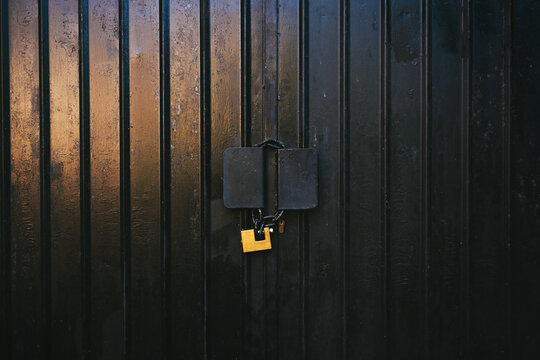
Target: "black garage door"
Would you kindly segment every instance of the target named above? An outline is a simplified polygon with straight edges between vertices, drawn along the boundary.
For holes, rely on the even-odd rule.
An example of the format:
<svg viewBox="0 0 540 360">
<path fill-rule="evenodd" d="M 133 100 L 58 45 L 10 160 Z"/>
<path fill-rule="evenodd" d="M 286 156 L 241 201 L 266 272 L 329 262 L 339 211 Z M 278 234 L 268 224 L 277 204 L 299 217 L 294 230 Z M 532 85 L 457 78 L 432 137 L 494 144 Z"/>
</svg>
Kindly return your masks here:
<svg viewBox="0 0 540 360">
<path fill-rule="evenodd" d="M 0 358 L 12 359 L 540 359 L 540 42 L 540 2 L 533 0 L 179 0 L 1 0 L 2 129 L 0 287 Z M 227 147 L 250 146 L 269 138 L 276 138 L 290 147 L 310 147 L 318 150 L 319 206 L 313 210 L 284 212 L 284 228 L 272 234 L 273 250 L 243 255 L 239 231 L 252 225 L 249 211 L 226 209 L 222 200 L 223 152 Z"/>
</svg>

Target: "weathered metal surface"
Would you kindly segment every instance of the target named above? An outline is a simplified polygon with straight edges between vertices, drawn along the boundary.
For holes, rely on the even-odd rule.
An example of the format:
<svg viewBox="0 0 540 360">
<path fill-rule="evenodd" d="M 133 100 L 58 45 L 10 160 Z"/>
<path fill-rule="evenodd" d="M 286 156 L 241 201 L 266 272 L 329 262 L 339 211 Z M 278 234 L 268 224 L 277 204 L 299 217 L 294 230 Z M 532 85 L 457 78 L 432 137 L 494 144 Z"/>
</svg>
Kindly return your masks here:
<svg viewBox="0 0 540 360">
<path fill-rule="evenodd" d="M 163 334 L 164 346 L 170 345 L 168 353 L 171 357 L 200 359 L 204 342 L 203 327 L 205 302 L 200 299 L 205 287 L 201 270 L 207 262 L 201 255 L 205 248 L 203 224 L 203 210 L 206 206 L 205 186 L 201 179 L 205 156 L 203 150 L 208 141 L 200 136 L 205 132 L 201 129 L 202 117 L 201 102 L 208 104 L 201 97 L 201 88 L 207 75 L 201 67 L 201 49 L 207 36 L 200 32 L 201 7 L 204 7 L 204 2 L 186 0 L 170 2 L 170 9 L 162 5 L 162 14 L 163 24 L 167 26 L 166 13 L 170 13 L 170 27 L 162 26 L 163 50 L 163 80 L 170 78 L 170 88 L 163 87 L 162 105 L 164 121 L 170 116 L 170 146 L 162 142 L 163 155 L 170 149 L 170 193 L 165 192 L 166 184 L 163 185 L 163 202 L 170 198 L 170 218 L 162 224 L 165 230 L 170 223 L 170 236 L 164 244 L 165 261 L 162 268 L 165 280 L 162 297 L 166 298 L 164 316 L 164 329 L 171 329 Z M 162 134 L 166 140 L 167 127 L 163 127 Z M 170 91 L 170 107 L 166 94 Z M 170 57 L 170 71 L 167 67 L 167 61 Z M 167 156 L 163 161 L 167 165 Z"/>
<path fill-rule="evenodd" d="M 147 0 L 1 0 L 1 115 L 0 358 L 136 359 L 149 357 L 199 359 L 373 359 L 540 358 L 540 250 L 538 221 L 540 169 L 539 91 L 540 87 L 539 1 L 295 0 Z M 318 207 L 304 211 L 286 211 L 282 219 L 285 231 L 272 233 L 272 251 L 243 255 L 240 231 L 250 225 L 250 212 L 227 209 L 223 201 L 223 152 L 230 147 L 249 147 L 267 138 L 276 138 L 292 148 L 314 148 L 318 153 Z M 264 214 L 272 214 L 280 203 L 274 151 L 266 151 Z"/>
<path fill-rule="evenodd" d="M 80 177 L 81 171 L 80 140 L 79 57 L 78 2 L 74 0 L 57 0 L 49 2 L 50 86 L 50 169 L 51 179 L 50 184 L 51 232 L 51 348 L 52 358 L 75 358 L 82 350 L 82 332 L 77 329 L 81 312 L 82 297 L 81 268 L 81 239 L 80 234 L 81 224 Z M 58 287 L 52 286 L 54 283 L 66 285 Z"/>
<path fill-rule="evenodd" d="M 260 147 L 251 147 L 247 148 L 229 148 L 224 152 L 223 159 L 223 199 L 224 203 L 227 208 L 248 208 L 259 209 L 264 207 L 265 185 L 265 171 L 264 148 Z"/>
<path fill-rule="evenodd" d="M 318 172 L 317 151 L 313 149 L 282 149 L 278 151 L 278 208 L 284 210 L 293 209 L 291 210 L 311 209 L 317 206 L 318 202 Z"/>
<path fill-rule="evenodd" d="M 88 41 L 86 45 L 87 63 L 83 62 L 88 72 L 88 83 L 81 85 L 82 95 L 87 97 L 88 105 L 82 114 L 85 121 L 81 124 L 88 133 L 88 141 L 84 145 L 89 154 L 89 170 L 82 179 L 89 188 L 90 204 L 83 215 L 90 224 L 90 229 L 84 229 L 86 249 L 84 256 L 87 260 L 84 281 L 89 290 L 84 299 L 86 305 L 82 313 L 89 318 L 83 324 L 87 334 L 85 350 L 102 358 L 119 358 L 123 352 L 122 320 L 123 298 L 123 273 L 121 265 L 124 257 L 120 242 L 121 228 L 120 204 L 122 184 L 120 180 L 120 168 L 122 164 L 120 153 L 120 75 L 119 8 L 116 1 L 106 0 L 89 0 L 81 11 L 88 11 L 88 26 L 87 31 Z"/>
<path fill-rule="evenodd" d="M 42 218 L 41 193 L 42 181 L 41 172 L 43 153 L 40 139 L 41 121 L 40 80 L 39 11 L 38 2 L 30 0 L 10 1 L 7 8 L 2 6 L 2 16 L 7 9 L 10 15 L 3 21 L 9 20 L 9 25 L 3 27 L 2 31 L 9 30 L 9 44 L 3 43 L 3 52 L 9 49 L 9 54 L 3 55 L 3 61 L 9 61 L 9 82 L 3 81 L 3 93 L 9 92 L 9 137 L 11 146 L 8 173 L 3 173 L 3 177 L 11 177 L 10 197 L 1 200 L 10 203 L 10 219 L 4 220 L 4 226 L 9 226 L 11 237 L 9 241 L 10 253 L 4 253 L 3 257 L 9 257 L 10 267 L 7 271 L 10 288 L 1 290 L 0 293 L 9 293 L 10 319 L 11 323 L 8 329 L 11 340 L 10 348 L 13 358 L 37 358 L 46 344 L 44 331 L 48 322 L 41 306 L 48 303 L 44 290 L 50 286 L 42 265 L 47 249 L 42 253 L 41 244 L 45 242 Z M 3 136 L 8 136 L 5 128 Z"/>
</svg>

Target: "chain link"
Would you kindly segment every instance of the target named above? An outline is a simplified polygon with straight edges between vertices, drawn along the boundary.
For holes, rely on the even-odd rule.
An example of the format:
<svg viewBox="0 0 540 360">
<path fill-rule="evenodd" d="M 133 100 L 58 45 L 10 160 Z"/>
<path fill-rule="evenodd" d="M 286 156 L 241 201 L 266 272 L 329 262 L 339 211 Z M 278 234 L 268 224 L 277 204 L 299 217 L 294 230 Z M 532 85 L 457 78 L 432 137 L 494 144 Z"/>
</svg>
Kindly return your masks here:
<svg viewBox="0 0 540 360">
<path fill-rule="evenodd" d="M 284 210 L 278 210 L 275 214 L 271 215 L 263 216 L 262 213 L 262 209 L 252 209 L 252 220 L 254 224 L 254 227 L 258 234 L 258 235 L 262 235 L 265 227 L 272 228 L 277 225 L 279 220 L 284 214 Z M 255 215 L 256 210 L 258 212 L 258 216 Z"/>
</svg>

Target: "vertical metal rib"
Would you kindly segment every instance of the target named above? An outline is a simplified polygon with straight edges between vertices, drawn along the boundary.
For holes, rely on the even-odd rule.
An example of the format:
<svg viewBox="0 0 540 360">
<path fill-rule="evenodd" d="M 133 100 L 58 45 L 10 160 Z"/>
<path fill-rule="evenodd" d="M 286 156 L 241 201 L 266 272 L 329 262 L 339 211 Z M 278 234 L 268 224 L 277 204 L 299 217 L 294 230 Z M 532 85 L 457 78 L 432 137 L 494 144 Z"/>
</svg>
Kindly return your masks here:
<svg viewBox="0 0 540 360">
<path fill-rule="evenodd" d="M 384 346 L 384 358 L 388 359 L 388 343 L 389 345 L 388 332 L 389 313 L 388 304 L 389 290 L 388 235 L 388 220 L 387 211 L 389 203 L 388 195 L 389 163 L 389 128 L 388 124 L 389 120 L 389 83 L 390 79 L 389 68 L 389 53 L 388 49 L 389 43 L 390 26 L 389 21 L 389 0 L 381 0 L 380 5 L 379 42 L 379 86 L 380 90 L 379 101 L 379 111 L 380 161 L 379 166 L 380 172 L 379 176 L 380 186 L 380 225 L 383 263 L 382 266 L 383 272 L 382 276 L 383 280 L 383 295 L 382 302 L 385 313 L 383 326 Z"/>
<path fill-rule="evenodd" d="M 210 158 L 210 125 L 211 108 L 210 87 L 211 76 L 210 69 L 210 26 L 209 22 L 210 8 L 209 0 L 201 0 L 200 7 L 200 72 L 201 76 L 200 109 L 201 118 L 200 127 L 200 142 L 201 162 L 200 166 L 201 202 L 201 226 L 202 244 L 201 255 L 202 259 L 203 291 L 203 343 L 203 354 L 205 359 L 207 358 L 208 348 L 208 331 L 207 324 L 208 294 L 207 294 L 208 282 L 209 248 L 211 231 L 210 224 Z"/>
<path fill-rule="evenodd" d="M 421 168 L 421 195 L 420 193 L 421 203 L 420 216 L 422 223 L 421 234 L 423 249 L 423 264 L 424 282 L 423 286 L 424 308 L 423 338 L 424 348 L 424 355 L 426 359 L 430 359 L 429 317 L 429 264 L 430 242 L 430 171 L 431 149 L 430 139 L 431 119 L 431 89 L 430 82 L 431 60 L 431 0 L 423 0 L 421 6 L 421 79 L 420 83 L 421 99 Z"/>
<path fill-rule="evenodd" d="M 309 44 L 309 0 L 299 0 L 299 25 L 300 29 L 299 36 L 299 90 L 298 99 L 299 103 L 298 132 L 298 147 L 305 148 L 309 146 Z M 309 304 L 308 292 L 309 286 L 309 217 L 304 211 L 300 216 L 300 227 L 301 231 L 299 236 L 301 258 L 299 271 L 301 275 L 302 292 L 301 303 L 302 320 L 301 329 L 301 340 L 302 358 L 307 360 L 308 354 L 307 348 L 308 328 L 308 318 L 307 316 Z"/>
<path fill-rule="evenodd" d="M 502 207 L 502 219 L 503 223 L 506 248 L 506 277 L 505 281 L 506 291 L 507 312 L 506 317 L 506 334 L 508 353 L 509 358 L 512 358 L 512 285 L 511 281 L 512 275 L 512 263 L 510 223 L 511 185 L 511 153 L 512 97 L 512 51 L 513 53 L 512 38 L 513 4 L 513 0 L 508 0 L 504 2 L 503 35 L 504 68 L 503 81 L 503 147 L 502 152 L 503 182 Z"/>
<path fill-rule="evenodd" d="M 241 99 L 242 103 L 241 110 L 241 146 L 250 146 L 251 142 L 251 134 L 249 130 L 251 127 L 251 71 L 251 7 L 250 9 L 251 2 L 248 0 L 242 0 L 241 9 L 241 53 L 242 69 L 241 74 L 242 78 L 241 89 Z"/>
<path fill-rule="evenodd" d="M 0 171 L 1 179 L 1 205 L 0 261 L 1 266 L 0 273 L 0 279 L 1 283 L 0 290 L 0 356 L 7 359 L 11 358 L 11 316 L 10 312 L 11 308 L 11 263 L 10 259 L 11 245 L 11 222 L 10 215 L 11 211 L 10 204 L 11 195 L 10 191 L 11 183 L 10 149 L 10 82 L 9 78 L 10 72 L 9 65 L 8 0 L 1 0 L 0 25 L 0 49 L 1 53 L 0 57 L 1 65 L 0 73 L 1 79 L 1 115 L 2 119 L 0 132 L 2 141 L 1 156 L 1 167 Z"/>
<path fill-rule="evenodd" d="M 280 0 L 275 0 L 275 15 L 276 19 L 274 37 L 275 35 L 275 78 L 274 99 L 274 110 L 275 118 L 273 123 L 275 138 L 279 139 L 279 124 L 280 120 L 279 113 L 280 86 L 279 88 L 280 78 L 280 35 L 279 31 L 280 27 Z M 272 352 L 279 348 L 279 330 L 280 306 L 279 301 L 269 301 L 275 312 L 267 307 L 266 312 L 267 316 L 271 313 L 278 321 L 266 320 L 267 343 L 266 347 L 267 351 L 271 356 Z M 265 286 L 265 290 L 271 294 L 275 294 L 276 299 L 279 299 L 280 279 L 280 242 L 276 241 L 274 246 L 276 257 L 274 272 L 275 279 L 272 290 Z M 278 195 L 274 200 L 274 205 L 277 210 L 278 207 Z M 272 266 L 265 265 L 265 271 L 268 272 L 272 270 Z M 277 190 L 279 186 L 277 176 L 274 185 Z M 269 298 L 265 295 L 265 299 Z M 277 160 L 277 153 L 275 159 Z M 273 344 L 275 344 L 275 349 L 274 348 Z"/>
<path fill-rule="evenodd" d="M 161 298 L 163 355 L 164 359 L 169 359 L 171 355 L 170 351 L 171 347 L 171 333 L 170 310 L 171 306 L 170 291 L 170 243 L 171 225 L 170 221 L 171 215 L 170 202 L 171 204 L 171 164 L 170 103 L 171 96 L 170 91 L 171 86 L 170 81 L 170 27 L 169 0 L 160 0 L 160 78 L 160 163 L 161 228 L 161 288 L 162 294 Z"/>
<path fill-rule="evenodd" d="M 41 280 L 42 302 L 41 308 L 42 316 L 43 346 L 43 357 L 46 359 L 50 358 L 51 352 L 50 344 L 51 324 L 51 256 L 50 197 L 50 92 L 49 69 L 49 20 L 48 1 L 42 0 L 39 3 L 39 58 L 40 62 L 39 66 L 40 96 L 40 190 L 41 254 Z"/>
<path fill-rule="evenodd" d="M 342 344 L 343 358 L 347 359 L 348 339 L 347 332 L 348 310 L 349 265 L 349 196 L 350 192 L 349 185 L 349 119 L 349 92 L 350 88 L 349 49 L 349 31 L 350 11 L 349 0 L 340 0 L 340 16 L 339 25 L 340 29 L 339 34 L 340 38 L 339 61 L 340 67 L 339 72 L 339 87 L 340 91 L 339 98 L 340 105 L 339 138 L 339 163 L 340 183 L 340 229 L 341 249 L 340 260 L 342 276 Z"/>
<path fill-rule="evenodd" d="M 470 91 L 471 85 L 471 20 L 470 16 L 471 6 L 471 0 L 462 0 L 461 22 L 462 42 L 461 81 L 461 183 L 461 208 L 460 212 L 462 257 L 462 302 L 461 306 L 463 315 L 462 323 L 464 334 L 461 351 L 463 357 L 467 357 L 470 346 L 470 280 L 469 221 L 469 132 L 471 101 Z"/>
<path fill-rule="evenodd" d="M 130 132 L 129 59 L 129 4 L 128 0 L 120 0 L 119 3 L 119 44 L 120 50 L 119 59 L 120 87 L 119 91 L 120 103 L 120 198 L 121 236 L 121 268 L 122 290 L 122 330 L 123 352 L 124 358 L 130 358 L 130 320 L 131 316 L 130 311 L 130 243 L 131 239 L 130 234 L 130 228 L 131 224 L 130 217 L 131 213 L 130 196 Z"/>
<path fill-rule="evenodd" d="M 84 359 L 89 358 L 92 341 L 90 328 L 91 320 L 91 270 L 90 266 L 91 232 L 91 224 L 90 220 L 91 208 L 90 160 L 90 104 L 89 81 L 89 43 L 88 20 L 88 0 L 79 0 L 79 74 L 80 94 L 79 98 L 80 138 L 80 195 L 81 227 L 80 231 L 81 245 L 81 293 L 82 346 L 83 352 L 82 356 Z"/>
<path fill-rule="evenodd" d="M 251 146 L 251 57 L 251 1 L 247 0 L 241 0 L 241 78 L 241 146 Z M 250 257 L 242 257 L 243 295 L 242 324 L 242 328 L 244 329 L 243 338 L 247 339 L 249 335 L 248 316 L 249 318 L 249 308 L 248 304 L 249 300 L 249 267 Z M 249 211 L 242 211 L 242 215 L 241 222 L 242 228 L 246 228 L 250 220 Z M 242 347 L 244 359 L 247 353 L 245 341 Z"/>
</svg>

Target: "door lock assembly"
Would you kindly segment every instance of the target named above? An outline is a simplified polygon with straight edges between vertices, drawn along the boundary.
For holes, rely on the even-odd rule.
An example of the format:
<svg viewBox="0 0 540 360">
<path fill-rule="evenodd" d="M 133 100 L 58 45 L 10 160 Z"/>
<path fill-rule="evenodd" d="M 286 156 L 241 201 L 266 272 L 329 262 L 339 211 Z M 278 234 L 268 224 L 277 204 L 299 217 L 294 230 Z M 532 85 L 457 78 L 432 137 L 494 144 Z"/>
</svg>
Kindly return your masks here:
<svg viewBox="0 0 540 360">
<path fill-rule="evenodd" d="M 270 235 L 275 226 L 279 226 L 280 233 L 284 231 L 284 221 L 281 219 L 285 210 L 305 210 L 315 208 L 318 203 L 318 174 L 317 153 L 316 149 L 308 148 L 288 148 L 280 140 L 268 139 L 252 147 L 235 147 L 226 149 L 224 153 L 223 174 L 223 198 L 225 206 L 232 209 L 252 209 L 253 230 L 242 230 L 241 235 L 244 253 L 271 249 Z M 263 215 L 263 210 L 266 206 L 265 201 L 267 194 L 268 183 L 265 151 L 275 151 L 277 155 L 277 208 L 273 215 Z"/>
</svg>

